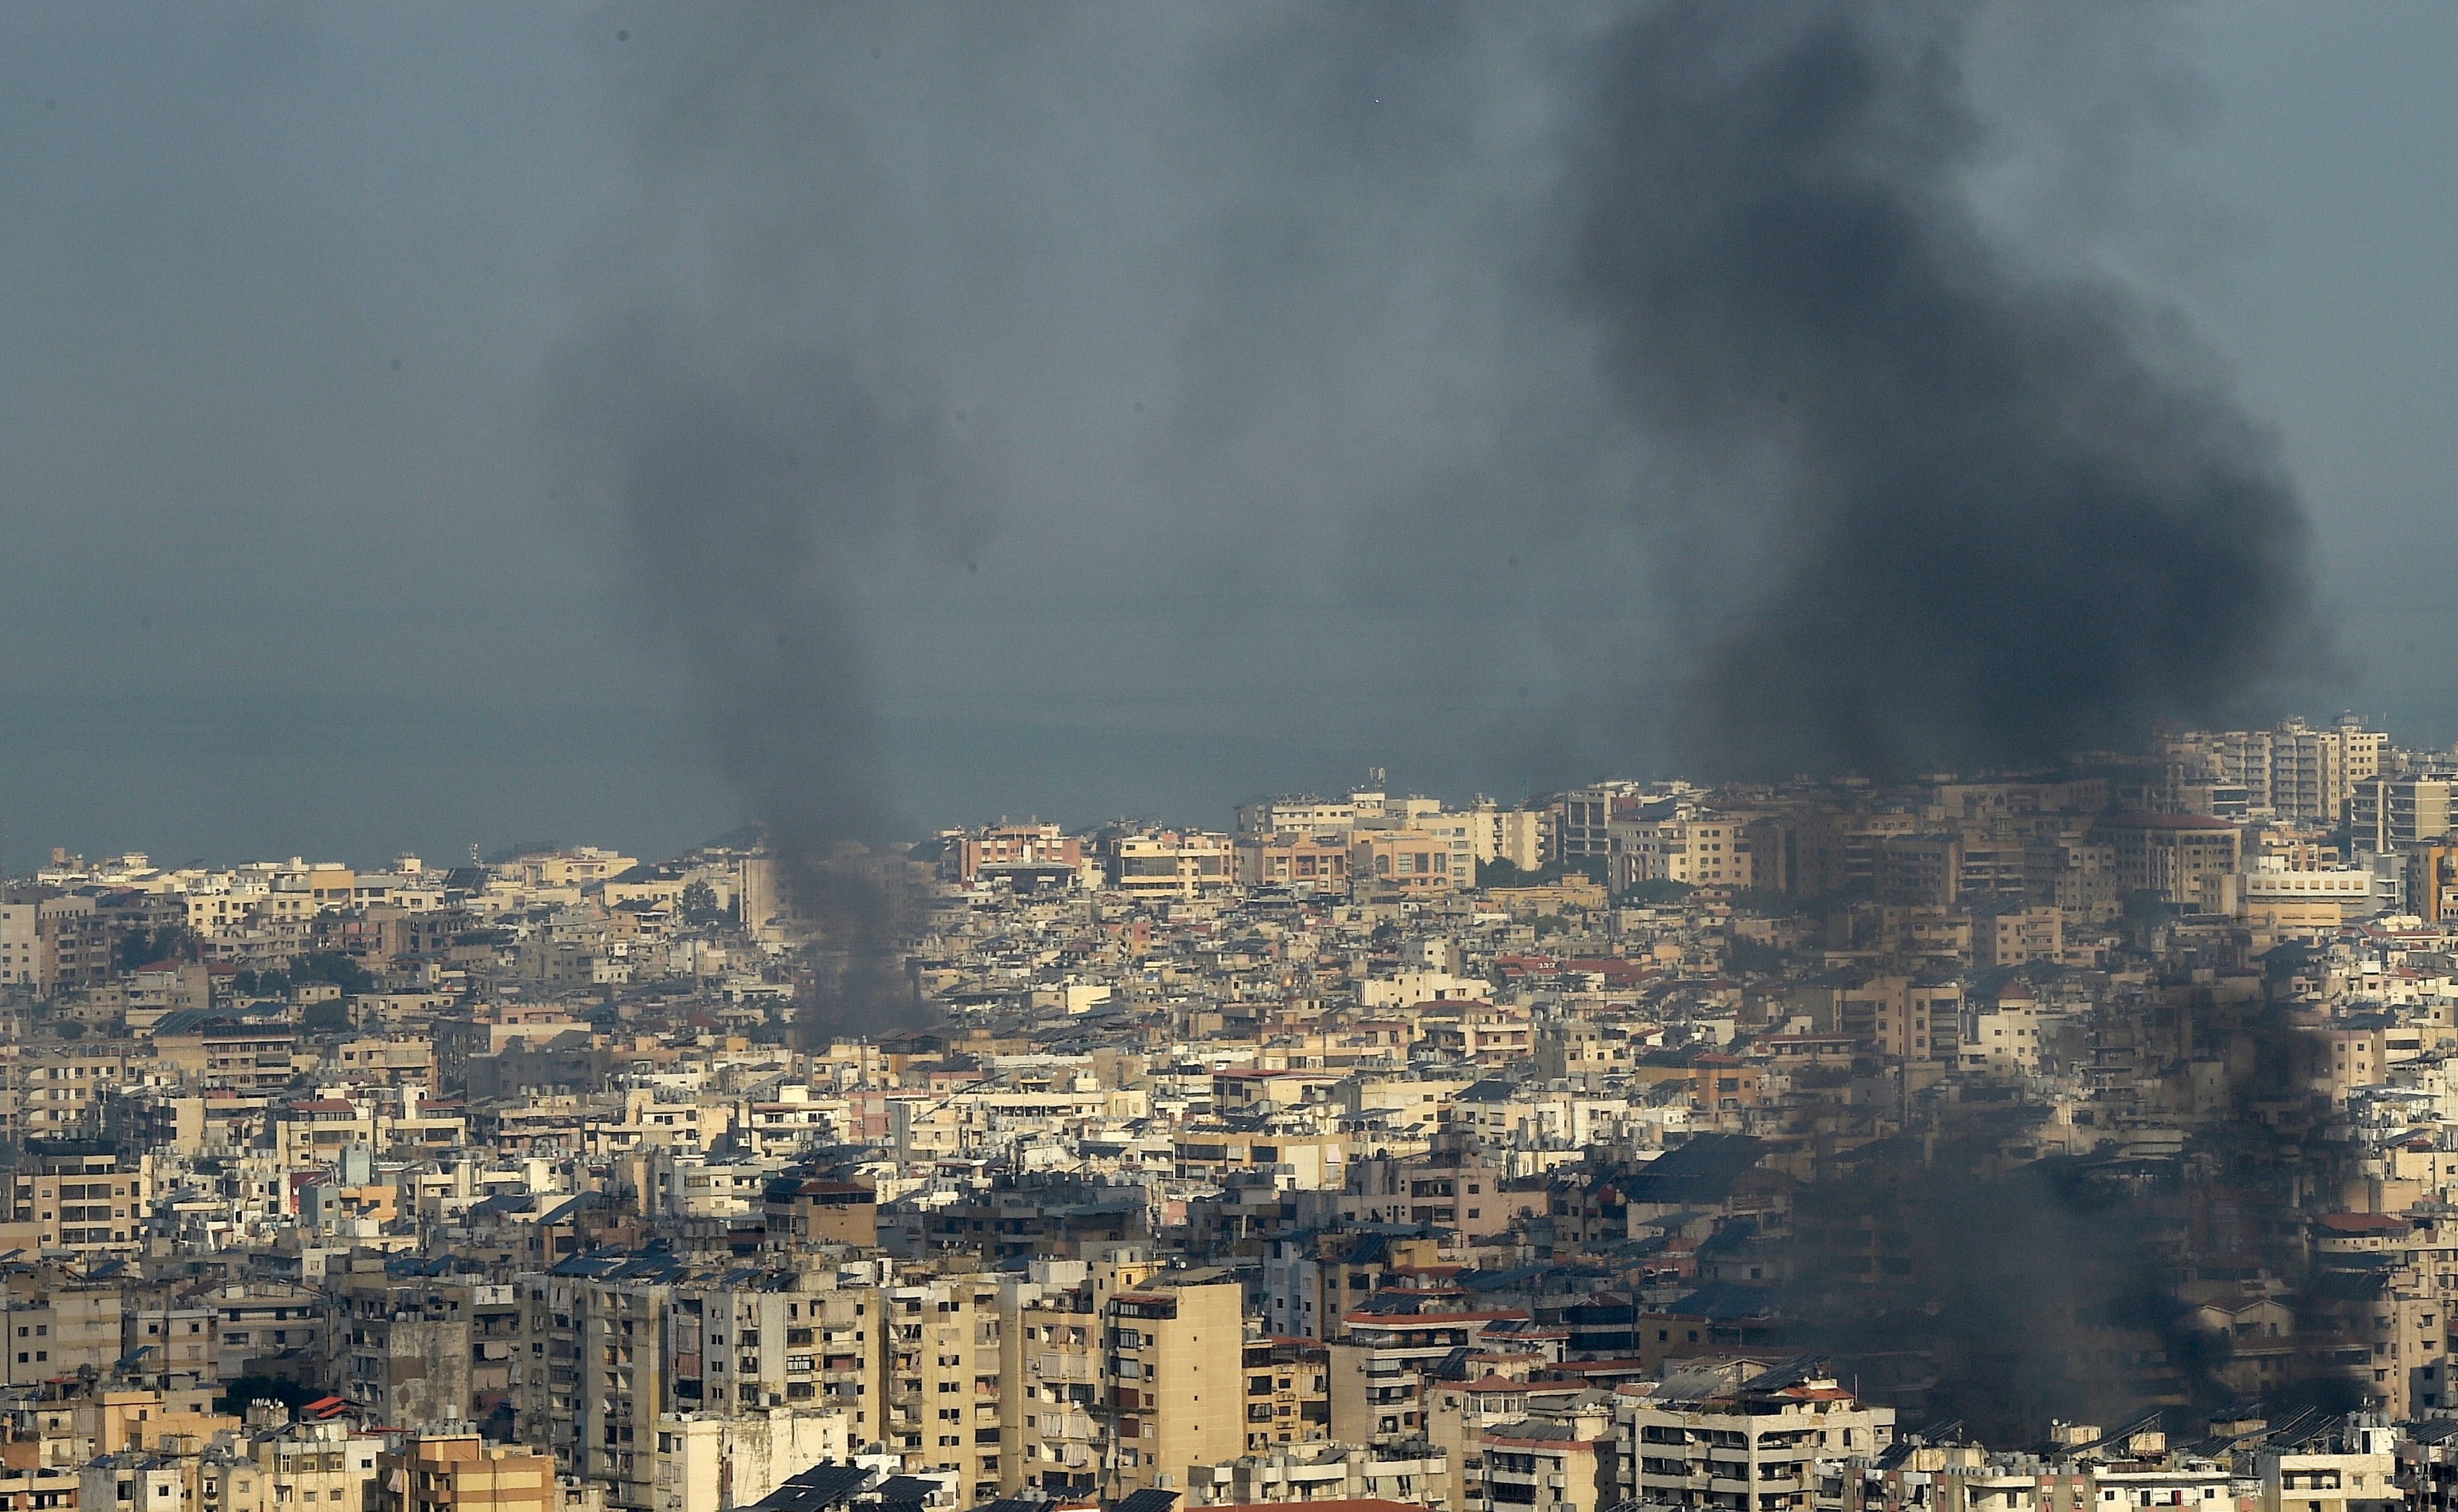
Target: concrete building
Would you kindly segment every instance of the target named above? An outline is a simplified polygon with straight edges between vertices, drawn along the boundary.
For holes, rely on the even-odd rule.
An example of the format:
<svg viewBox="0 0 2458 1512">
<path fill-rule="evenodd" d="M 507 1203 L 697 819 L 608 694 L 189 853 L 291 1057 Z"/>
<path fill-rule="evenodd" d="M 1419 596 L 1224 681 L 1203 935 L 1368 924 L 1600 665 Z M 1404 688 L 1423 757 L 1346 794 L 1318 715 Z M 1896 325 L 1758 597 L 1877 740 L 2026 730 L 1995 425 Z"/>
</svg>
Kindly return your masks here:
<svg viewBox="0 0 2458 1512">
<path fill-rule="evenodd" d="M 553 1459 L 514 1447 L 488 1445 L 476 1433 L 406 1436 L 398 1448 L 378 1455 L 377 1473 L 366 1502 L 367 1512 L 557 1512 L 561 1505 Z"/>
<path fill-rule="evenodd" d="M 1235 1460 L 1244 1451 L 1243 1288 L 1239 1281 L 1218 1271 L 1149 1272 L 1137 1277 L 1136 1268 L 1115 1269 L 1095 1278 L 1107 1353 L 1105 1371 L 1117 1453 L 1105 1490 L 1113 1498 L 1146 1489 L 1184 1489 L 1194 1467 Z"/>
<path fill-rule="evenodd" d="M 1709 1367 L 1677 1375 L 1653 1398 L 1625 1400 L 1615 1411 L 1621 1427 L 1617 1485 L 1623 1497 L 1658 1505 L 1777 1512 L 1805 1512 L 1815 1503 L 1818 1461 L 1862 1455 L 1875 1458 L 1893 1443 L 1894 1409 L 1863 1405 L 1832 1378 L 1802 1372 L 1771 1373 L 1736 1382 L 1734 1370 Z"/>
<path fill-rule="evenodd" d="M 2218 818 L 2193 815 L 2128 814 L 2102 818 L 2093 833 L 2112 846 L 2115 886 L 2119 894 L 2151 893 L 2163 901 L 2195 910 L 2215 908 L 2219 879 L 2239 870 L 2240 832 L 2236 825 Z"/>
</svg>

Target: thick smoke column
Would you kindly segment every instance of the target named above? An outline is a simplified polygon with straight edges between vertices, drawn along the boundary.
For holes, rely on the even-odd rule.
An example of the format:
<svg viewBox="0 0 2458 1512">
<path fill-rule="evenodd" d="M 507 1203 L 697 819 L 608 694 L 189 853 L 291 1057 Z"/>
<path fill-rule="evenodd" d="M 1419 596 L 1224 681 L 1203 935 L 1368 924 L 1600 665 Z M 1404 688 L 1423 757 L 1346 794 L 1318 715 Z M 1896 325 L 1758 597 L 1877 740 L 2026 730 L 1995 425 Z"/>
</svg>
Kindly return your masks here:
<svg viewBox="0 0 2458 1512">
<path fill-rule="evenodd" d="M 2043 275 L 1992 240 L 1968 192 L 1985 136 L 1965 98 L 1963 68 L 1970 7 L 1676 4 L 1643 12 L 1611 36 L 1584 114 L 1567 130 L 1566 216 L 1570 304 L 1598 328 L 1608 380 L 1668 456 L 1696 525 L 1739 532 L 1725 545 L 1759 565 L 1718 586 L 1734 609 L 1701 605 L 1702 635 L 1676 683 L 1677 743 L 1713 774 L 1851 768 L 1873 773 L 2051 759 L 2088 744 L 2135 744 L 2156 718 L 2222 715 L 2276 671 L 2306 632 L 2305 526 L 2269 439 L 2217 386 L 2177 376 L 2152 313 L 2110 284 Z"/>
<path fill-rule="evenodd" d="M 812 1026 L 877 1027 L 903 1005 L 892 963 L 902 910 L 896 863 L 861 848 L 886 836 L 892 818 L 879 709 L 859 621 L 861 575 L 907 539 L 962 559 L 980 540 L 991 491 L 984 463 L 936 383 L 909 359 L 879 241 L 894 212 L 856 125 L 830 108 L 826 88 L 762 53 L 769 35 L 718 30 L 707 50 L 666 58 L 637 81 L 635 135 L 646 221 L 677 243 L 654 261 L 663 278 L 638 281 L 553 360 L 548 379 L 549 418 L 593 501 L 603 502 L 641 629 L 677 654 L 706 715 L 718 762 L 741 790 L 777 862 L 780 901 L 817 935 L 819 997 L 802 1007 Z"/>
</svg>

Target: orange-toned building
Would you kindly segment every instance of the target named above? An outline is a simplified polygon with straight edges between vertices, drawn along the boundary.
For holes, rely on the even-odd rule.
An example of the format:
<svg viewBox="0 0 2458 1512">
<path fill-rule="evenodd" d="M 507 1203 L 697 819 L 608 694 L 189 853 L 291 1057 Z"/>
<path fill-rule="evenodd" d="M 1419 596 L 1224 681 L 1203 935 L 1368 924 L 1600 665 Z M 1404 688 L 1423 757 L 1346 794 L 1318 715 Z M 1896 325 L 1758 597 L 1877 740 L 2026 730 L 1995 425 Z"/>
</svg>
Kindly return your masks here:
<svg viewBox="0 0 2458 1512">
<path fill-rule="evenodd" d="M 521 1448 L 489 1445 L 475 1432 L 464 1434 L 427 1435 L 403 1439 L 400 1449 L 379 1455 L 376 1478 L 369 1493 L 368 1512 L 552 1512 L 558 1503 L 554 1459 Z"/>
</svg>

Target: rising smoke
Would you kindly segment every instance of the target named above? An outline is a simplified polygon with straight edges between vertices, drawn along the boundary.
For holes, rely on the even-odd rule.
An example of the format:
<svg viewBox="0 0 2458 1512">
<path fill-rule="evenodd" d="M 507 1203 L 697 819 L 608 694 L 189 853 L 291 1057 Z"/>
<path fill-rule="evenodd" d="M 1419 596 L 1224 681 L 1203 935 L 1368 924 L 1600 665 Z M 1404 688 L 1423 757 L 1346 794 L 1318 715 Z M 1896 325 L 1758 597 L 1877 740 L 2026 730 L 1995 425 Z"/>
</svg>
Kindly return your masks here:
<svg viewBox="0 0 2458 1512">
<path fill-rule="evenodd" d="M 684 666 L 721 762 L 837 937 L 894 934 L 876 889 L 823 864 L 896 819 L 878 687 L 885 665 L 946 667 L 879 636 L 882 584 L 976 562 L 989 527 L 1089 607 L 1122 584 L 1166 584 L 1089 659 L 1028 632 L 981 659 L 1061 675 L 1111 661 L 1190 687 L 1282 684 L 1294 654 L 1360 699 L 1439 709 L 1414 728 L 1489 741 L 1484 774 L 1535 786 L 1657 763 L 1712 776 L 2040 762 L 2254 699 L 2308 635 L 2303 522 L 2266 434 L 2239 411 L 2170 315 L 2106 278 L 2033 265 L 1978 207 L 1971 184 L 1998 145 L 1966 80 L 1975 6 L 1709 5 L 1528 11 L 1361 5 L 1222 13 L 1044 10 L 1022 15 L 866 6 L 609 16 L 630 51 L 617 105 L 635 197 L 590 252 L 596 314 L 551 367 L 549 412 L 619 552 L 629 615 Z M 1271 699 L 1236 737 L 1260 745 L 1324 715 Z"/>
<path fill-rule="evenodd" d="M 1977 7 L 1674 4 L 1636 14 L 1609 40 L 1579 115 L 1566 129 L 1567 300 L 1600 333 L 1605 378 L 1680 473 L 1677 507 L 1731 519 L 1757 562 L 1677 677 L 1671 710 L 1687 751 L 1715 773 L 1858 770 L 1882 774 L 2050 760 L 2085 746 L 2137 743 L 2154 720 L 2222 714 L 2281 668 L 2307 634 L 2306 526 L 2270 439 L 2159 333 L 2168 321 L 2108 280 L 2052 276 L 2031 266 L 1982 223 L 1968 182 L 1989 138 L 1966 93 L 1966 40 Z"/>
<path fill-rule="evenodd" d="M 731 32 L 720 25 L 697 47 L 664 49 L 632 81 L 627 96 L 643 215 L 662 268 L 692 274 L 630 283 L 551 363 L 548 418 L 593 498 L 603 500 L 637 627 L 678 658 L 722 771 L 742 789 L 776 867 L 778 901 L 816 937 L 800 1017 L 805 1031 L 894 1022 L 906 1001 L 894 959 L 905 921 L 897 862 L 867 848 L 890 837 L 896 818 L 858 597 L 862 575 L 895 547 L 920 542 L 954 562 L 977 550 L 993 514 L 995 466 L 932 374 L 916 362 L 889 270 L 900 209 L 860 124 L 760 29 Z"/>
</svg>

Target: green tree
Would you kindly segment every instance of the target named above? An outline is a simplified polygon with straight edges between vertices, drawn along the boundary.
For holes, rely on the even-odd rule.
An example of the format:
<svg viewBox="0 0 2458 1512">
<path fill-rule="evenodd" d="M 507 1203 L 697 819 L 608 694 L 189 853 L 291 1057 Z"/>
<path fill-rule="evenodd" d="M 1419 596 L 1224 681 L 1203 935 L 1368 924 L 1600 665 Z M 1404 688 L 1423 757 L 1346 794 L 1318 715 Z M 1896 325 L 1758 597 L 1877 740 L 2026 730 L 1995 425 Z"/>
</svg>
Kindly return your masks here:
<svg viewBox="0 0 2458 1512">
<path fill-rule="evenodd" d="M 236 1415 L 243 1412 L 249 1403 L 259 1400 L 272 1400 L 280 1403 L 286 1409 L 294 1409 L 323 1395 L 289 1380 L 261 1375 L 245 1375 L 227 1382 L 224 1396 L 214 1404 L 217 1412 Z"/>
<path fill-rule="evenodd" d="M 680 895 L 679 903 L 683 922 L 694 927 L 701 927 L 717 923 L 726 917 L 725 910 L 719 905 L 715 888 L 704 879 L 697 879 L 686 885 Z"/>
<path fill-rule="evenodd" d="M 318 1003 L 310 1005 L 302 1013 L 302 1029 L 309 1034 L 344 1031 L 352 1026 L 351 1013 L 345 1002 L 336 1000 Z"/>
<path fill-rule="evenodd" d="M 312 952 L 293 960 L 290 970 L 290 983 L 324 982 L 339 986 L 346 994 L 354 995 L 371 990 L 374 984 L 373 975 L 348 956 L 336 952 Z"/>
<path fill-rule="evenodd" d="M 1736 973 L 1768 975 L 1781 972 L 1788 962 L 1784 952 L 1772 944 L 1743 936 L 1735 935 L 1729 941 L 1728 953 L 1730 968 Z"/>
<path fill-rule="evenodd" d="M 1651 879 L 1635 883 L 1621 895 L 1623 901 L 1643 904 L 1676 901 L 1688 896 L 1695 889 L 1690 884 L 1667 879 Z"/>
</svg>

